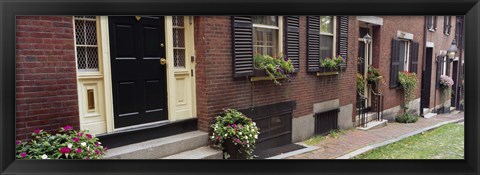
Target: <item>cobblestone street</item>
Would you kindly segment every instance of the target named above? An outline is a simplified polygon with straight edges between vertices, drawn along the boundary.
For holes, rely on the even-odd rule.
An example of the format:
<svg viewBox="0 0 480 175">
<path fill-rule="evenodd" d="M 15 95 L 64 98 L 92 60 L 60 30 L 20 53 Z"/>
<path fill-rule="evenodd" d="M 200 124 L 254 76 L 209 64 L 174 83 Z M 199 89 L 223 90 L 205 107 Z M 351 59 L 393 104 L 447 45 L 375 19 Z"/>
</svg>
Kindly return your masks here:
<svg viewBox="0 0 480 175">
<path fill-rule="evenodd" d="M 369 145 L 379 143 L 391 139 L 432 126 L 442 122 L 445 122 L 464 118 L 464 113 L 461 112 L 457 114 L 441 114 L 429 119 L 421 118 L 415 123 L 407 124 L 393 122 L 384 127 L 367 131 L 357 130 L 349 130 L 345 131 L 345 134 L 340 135 L 336 138 L 328 137 L 317 144 L 316 146 L 322 148 L 317 150 L 289 157 L 286 159 L 333 159 Z"/>
</svg>

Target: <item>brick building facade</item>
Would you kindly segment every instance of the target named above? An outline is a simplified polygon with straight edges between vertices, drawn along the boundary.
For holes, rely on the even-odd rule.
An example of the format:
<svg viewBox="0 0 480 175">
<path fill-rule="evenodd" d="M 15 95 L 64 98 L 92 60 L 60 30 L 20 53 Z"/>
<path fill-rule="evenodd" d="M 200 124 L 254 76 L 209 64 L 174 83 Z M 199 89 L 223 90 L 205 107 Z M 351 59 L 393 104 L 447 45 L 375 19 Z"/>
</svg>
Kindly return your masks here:
<svg viewBox="0 0 480 175">
<path fill-rule="evenodd" d="M 384 118 L 392 120 L 400 111 L 404 93 L 397 87 L 392 87 L 392 62 L 392 57 L 398 58 L 401 51 L 407 65 L 401 69 L 416 71 L 419 81 L 416 91 L 416 99 L 410 104 L 416 112 L 420 112 L 421 82 L 423 74 L 426 42 L 435 43 L 434 54 L 450 46 L 453 35 L 447 36 L 439 32 L 426 32 L 426 16 L 389 16 L 309 17 L 268 17 L 276 26 L 250 23 L 253 35 L 255 28 L 275 29 L 274 41 L 279 43 L 273 48 L 281 54 L 290 49 L 291 31 L 295 33 L 293 39 L 297 50 L 294 63 L 297 69 L 291 82 L 285 82 L 280 86 L 252 75 L 236 76 L 235 27 L 234 17 L 224 16 L 168 17 L 101 17 L 87 16 L 65 17 L 17 17 L 16 109 L 17 139 L 25 140 L 34 129 L 41 128 L 51 131 L 65 125 L 71 125 L 78 129 L 90 129 L 108 143 L 119 146 L 194 130 L 210 132 L 209 126 L 215 117 L 225 108 L 235 108 L 247 113 L 265 127 L 277 126 L 283 128 L 281 136 L 274 136 L 273 129 L 264 129 L 265 145 L 262 149 L 307 139 L 317 133 L 318 127 L 313 116 L 333 110 L 339 110 L 335 116 L 336 128 L 346 129 L 358 126 L 356 75 L 362 67 L 370 65 L 379 68 L 385 82 L 380 88 L 384 98 L 383 106 Z M 324 38 L 333 37 L 325 52 L 335 57 L 343 53 L 346 60 L 342 71 L 330 75 L 322 74 L 320 69 L 312 71 L 312 31 L 322 31 L 319 36 Z M 122 61 L 135 59 L 138 53 L 137 46 L 125 44 L 140 41 L 143 60 L 160 60 L 159 66 L 151 69 L 162 72 L 159 79 L 137 80 L 130 82 L 118 78 L 130 70 L 118 67 Z M 157 97 L 166 98 L 165 102 L 147 97 L 145 111 L 135 112 L 137 103 L 129 103 L 124 99 L 138 100 L 136 96 L 128 94 L 138 81 L 145 81 L 144 92 L 150 87 L 163 89 Z M 143 122 L 132 119 L 118 124 L 119 117 L 145 114 L 153 111 L 166 111 L 162 119 L 154 122 Z M 141 140 L 116 144 L 114 140 L 124 140 L 132 134 L 142 134 L 147 135 Z M 394 42 L 404 44 L 403 50 L 392 46 Z M 158 133 L 169 127 L 176 128 L 163 135 Z M 431 70 L 431 82 L 435 81 L 436 69 Z M 370 37 L 369 43 L 364 39 L 367 33 Z M 159 37 L 159 40 L 149 40 L 152 36 Z M 438 23 L 443 24 L 443 17 L 439 17 Z M 434 103 L 431 99 L 428 108 L 432 108 Z M 326 25 L 328 29 L 320 29 L 320 25 Z M 455 33 L 455 27 L 451 27 L 450 32 Z M 159 46 L 160 50 L 148 50 Z M 137 66 L 134 62 L 125 65 Z M 123 105 L 128 110 L 118 109 Z M 152 42 L 155 47 L 146 46 Z M 143 26 L 139 30 L 133 26 Z M 140 68 L 132 68 L 135 73 Z M 431 86 L 430 93 L 436 91 Z M 325 19 L 332 23 L 323 23 Z M 247 21 L 255 18 L 246 17 Z M 157 105 L 155 109 L 148 108 Z"/>
</svg>

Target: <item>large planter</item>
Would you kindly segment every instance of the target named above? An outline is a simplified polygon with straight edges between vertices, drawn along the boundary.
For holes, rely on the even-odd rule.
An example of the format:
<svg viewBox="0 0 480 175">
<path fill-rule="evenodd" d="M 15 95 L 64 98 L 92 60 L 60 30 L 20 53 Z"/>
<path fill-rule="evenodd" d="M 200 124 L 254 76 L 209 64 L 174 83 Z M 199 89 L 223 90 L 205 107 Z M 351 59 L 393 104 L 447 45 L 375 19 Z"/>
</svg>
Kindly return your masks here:
<svg viewBox="0 0 480 175">
<path fill-rule="evenodd" d="M 243 147 L 239 144 L 235 145 L 231 139 L 227 140 L 223 143 L 223 148 L 224 148 L 223 152 L 225 152 L 229 154 L 230 155 L 229 159 L 247 159 L 247 154 L 243 152 L 241 154 L 238 150 L 242 148 Z"/>
</svg>

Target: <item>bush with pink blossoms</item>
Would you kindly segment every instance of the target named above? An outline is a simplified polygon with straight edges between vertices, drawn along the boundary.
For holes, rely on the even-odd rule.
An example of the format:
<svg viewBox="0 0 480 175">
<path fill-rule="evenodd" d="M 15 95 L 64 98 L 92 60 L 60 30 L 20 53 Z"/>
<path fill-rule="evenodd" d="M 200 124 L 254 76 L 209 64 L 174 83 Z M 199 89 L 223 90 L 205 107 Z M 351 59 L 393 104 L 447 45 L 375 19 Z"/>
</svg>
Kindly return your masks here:
<svg viewBox="0 0 480 175">
<path fill-rule="evenodd" d="M 16 158 L 19 159 L 100 159 L 105 153 L 108 147 L 103 147 L 97 138 L 90 134 L 86 130 L 78 132 L 74 130 L 72 126 L 65 126 L 60 129 L 58 133 L 54 134 L 51 134 L 40 129 L 36 129 L 32 134 L 32 139 L 26 142 L 16 141 Z"/>
</svg>

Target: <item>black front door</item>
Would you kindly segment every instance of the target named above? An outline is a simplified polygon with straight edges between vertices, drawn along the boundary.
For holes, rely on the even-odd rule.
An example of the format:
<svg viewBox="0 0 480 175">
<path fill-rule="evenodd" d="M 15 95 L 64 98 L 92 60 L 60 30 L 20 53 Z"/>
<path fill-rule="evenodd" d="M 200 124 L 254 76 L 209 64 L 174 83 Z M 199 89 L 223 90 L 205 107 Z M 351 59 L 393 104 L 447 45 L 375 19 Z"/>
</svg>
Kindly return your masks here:
<svg viewBox="0 0 480 175">
<path fill-rule="evenodd" d="M 114 122 L 116 128 L 158 121 L 167 120 L 167 104 L 166 81 L 166 66 L 160 64 L 160 60 L 165 58 L 165 50 L 164 45 L 165 41 L 164 26 L 164 17 L 114 16 L 116 17 L 109 17 L 109 28 L 112 84 L 114 108 Z"/>
<path fill-rule="evenodd" d="M 431 48 L 427 48 L 426 51 L 425 63 L 426 63 L 424 72 L 423 70 L 422 72 L 422 76 L 421 81 L 422 79 L 421 86 L 421 110 L 423 113 L 423 108 L 429 108 L 430 100 L 431 79 L 432 72 L 433 54 L 433 49 Z"/>
</svg>

